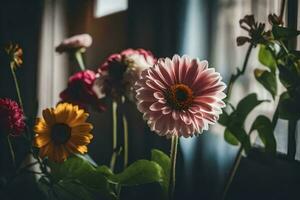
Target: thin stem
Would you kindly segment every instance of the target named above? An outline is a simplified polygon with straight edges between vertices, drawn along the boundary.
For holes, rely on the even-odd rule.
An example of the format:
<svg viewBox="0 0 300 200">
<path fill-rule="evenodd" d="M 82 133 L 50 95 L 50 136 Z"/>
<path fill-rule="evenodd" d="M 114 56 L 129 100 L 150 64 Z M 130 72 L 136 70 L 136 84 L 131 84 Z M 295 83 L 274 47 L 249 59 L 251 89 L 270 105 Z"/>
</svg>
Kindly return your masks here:
<svg viewBox="0 0 300 200">
<path fill-rule="evenodd" d="M 229 189 L 233 179 L 235 175 L 239 165 L 242 157 L 243 147 L 244 146 L 240 146 L 236 156 L 233 164 L 230 171 L 229 175 L 225 184 L 225 187 L 222 194 L 222 200 L 223 200 L 227 197 L 226 196 Z M 231 95 L 232 89 L 232 88 L 235 82 L 239 77 L 245 73 L 246 69 L 253 46 L 254 45 L 250 44 L 247 50 L 245 58 L 243 63 L 242 70 L 237 69 L 237 73 L 232 75 L 229 82 L 227 92 L 227 99 L 228 101 Z"/>
<path fill-rule="evenodd" d="M 279 106 L 277 105 L 275 112 L 272 119 L 272 128 L 274 132 L 279 116 Z"/>
<path fill-rule="evenodd" d="M 10 152 L 12 161 L 14 167 L 16 167 L 15 154 L 15 152 L 14 152 L 12 144 L 10 139 L 10 135 L 8 133 L 7 138 L 7 140 Z"/>
<path fill-rule="evenodd" d="M 253 45 L 251 44 L 250 44 L 246 53 L 246 54 L 242 68 L 242 70 L 240 70 L 238 69 L 236 74 L 232 74 L 232 75 L 229 82 L 227 89 L 227 99 L 229 99 L 231 95 L 233 85 L 238 78 L 245 73 L 248 62 L 252 49 L 253 49 Z"/>
<path fill-rule="evenodd" d="M 284 50 L 286 54 L 289 54 L 289 51 L 283 41 L 280 40 L 279 42 Z"/>
<path fill-rule="evenodd" d="M 122 121 L 123 120 L 124 137 L 124 170 L 127 167 L 128 163 L 128 125 L 127 120 L 125 115 L 123 113 Z"/>
<path fill-rule="evenodd" d="M 112 113 L 113 127 L 112 144 L 112 149 L 113 151 L 110 164 L 110 168 L 113 172 L 114 170 L 117 154 L 117 103 L 118 102 L 114 101 L 112 103 Z"/>
<path fill-rule="evenodd" d="M 14 62 L 10 62 L 10 65 L 11 71 L 14 81 L 15 86 L 18 99 L 20 106 L 24 113 L 23 103 L 22 100 L 19 86 L 17 78 L 15 73 L 14 68 L 15 63 Z"/>
<path fill-rule="evenodd" d="M 231 184 L 235 175 L 239 165 L 242 157 L 243 148 L 244 147 L 240 146 L 234 161 L 234 164 L 233 164 L 231 169 L 230 172 L 229 176 L 226 182 L 225 187 L 223 191 L 222 198 L 222 200 L 225 200 L 227 194 Z"/>
<path fill-rule="evenodd" d="M 123 112 L 122 117 L 123 126 L 124 138 L 124 170 L 127 167 L 128 163 L 128 154 L 129 156 L 128 149 L 128 124 L 127 119 L 125 114 Z M 122 96 L 122 102 L 123 106 L 126 100 L 124 96 Z"/>
<path fill-rule="evenodd" d="M 85 69 L 85 67 L 83 59 L 81 50 L 77 50 L 75 53 L 75 57 L 77 61 L 81 71 L 84 71 Z"/>
<path fill-rule="evenodd" d="M 171 164 L 170 174 L 169 185 L 169 199 L 172 200 L 174 199 L 174 195 L 176 180 L 176 161 L 177 153 L 178 141 L 178 137 L 177 135 L 173 135 L 172 137 L 171 146 L 171 150 L 170 154 Z"/>
<path fill-rule="evenodd" d="M 122 188 L 120 184 L 117 184 L 116 187 L 117 200 L 121 199 L 120 198 L 121 190 Z"/>
<path fill-rule="evenodd" d="M 282 0 L 281 2 L 281 6 L 279 18 L 281 19 L 282 22 L 283 20 L 283 19 L 285 4 L 286 0 Z"/>
<path fill-rule="evenodd" d="M 296 149 L 296 134 L 297 120 L 293 119 L 292 119 L 288 121 L 288 149 L 287 156 L 288 160 L 293 160 L 295 159 Z"/>
</svg>

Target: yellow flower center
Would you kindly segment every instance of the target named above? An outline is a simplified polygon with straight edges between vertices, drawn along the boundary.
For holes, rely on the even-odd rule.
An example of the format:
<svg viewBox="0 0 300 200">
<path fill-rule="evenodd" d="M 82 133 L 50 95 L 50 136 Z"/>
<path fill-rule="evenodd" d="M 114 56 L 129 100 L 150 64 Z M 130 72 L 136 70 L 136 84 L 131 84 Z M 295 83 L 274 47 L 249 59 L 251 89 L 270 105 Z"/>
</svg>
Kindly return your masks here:
<svg viewBox="0 0 300 200">
<path fill-rule="evenodd" d="M 169 88 L 165 94 L 166 100 L 170 107 L 176 110 L 184 110 L 188 108 L 192 104 L 193 100 L 193 92 L 187 85 L 183 84 L 175 84 Z"/>
<path fill-rule="evenodd" d="M 51 138 L 54 143 L 55 144 L 57 145 L 64 144 L 70 139 L 71 135 L 71 128 L 67 125 L 63 123 L 58 123 L 54 125 L 53 125 L 51 129 Z"/>
</svg>

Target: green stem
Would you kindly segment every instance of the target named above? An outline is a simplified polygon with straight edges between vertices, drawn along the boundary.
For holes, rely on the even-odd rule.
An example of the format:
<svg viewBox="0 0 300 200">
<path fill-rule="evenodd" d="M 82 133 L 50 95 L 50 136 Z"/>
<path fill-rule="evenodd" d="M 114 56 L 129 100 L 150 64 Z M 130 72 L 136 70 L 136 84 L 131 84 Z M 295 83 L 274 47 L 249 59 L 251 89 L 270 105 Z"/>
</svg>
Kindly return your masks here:
<svg viewBox="0 0 300 200">
<path fill-rule="evenodd" d="M 122 119 L 123 124 L 124 138 L 124 170 L 127 167 L 128 163 L 128 154 L 129 156 L 128 149 L 128 124 L 127 119 L 125 114 L 123 112 Z M 126 100 L 124 96 L 122 96 L 122 105 L 124 105 Z"/>
<path fill-rule="evenodd" d="M 288 149 L 287 156 L 288 160 L 295 160 L 296 148 L 296 134 L 297 120 L 292 119 L 288 121 Z"/>
<path fill-rule="evenodd" d="M 251 52 L 253 48 L 253 46 L 254 45 L 250 44 L 247 51 L 246 56 L 244 60 L 244 61 L 243 65 L 242 70 L 237 69 L 237 73 L 232 75 L 228 84 L 227 91 L 227 95 L 226 99 L 229 100 L 230 96 L 231 96 L 232 88 L 235 82 L 239 77 L 245 73 L 248 62 Z"/>
<path fill-rule="evenodd" d="M 15 154 L 15 152 L 14 152 L 12 144 L 10 139 L 10 135 L 8 133 L 7 138 L 7 140 L 10 152 L 12 161 L 14 167 L 16 167 Z"/>
<path fill-rule="evenodd" d="M 227 194 L 231 184 L 235 175 L 239 165 L 242 157 L 243 148 L 244 147 L 240 146 L 236 156 L 234 162 L 230 171 L 230 173 L 225 185 L 225 187 L 222 194 L 222 198 L 220 199 L 225 200 Z"/>
<path fill-rule="evenodd" d="M 23 103 L 22 100 L 19 86 L 17 78 L 15 73 L 14 68 L 15 63 L 14 62 L 10 62 L 10 65 L 11 71 L 14 81 L 15 86 L 18 99 L 20 106 L 24 113 Z"/>
<path fill-rule="evenodd" d="M 234 162 L 232 166 L 225 184 L 225 187 L 222 194 L 222 200 L 224 200 L 226 197 L 227 193 L 229 189 L 233 179 L 235 175 L 239 165 L 242 157 L 243 147 L 244 146 L 240 146 L 236 156 Z M 231 95 L 233 85 L 238 78 L 245 73 L 246 69 L 250 56 L 251 52 L 253 48 L 253 44 L 250 44 L 247 50 L 245 58 L 243 63 L 242 70 L 239 70 L 238 68 L 237 74 L 233 74 L 230 79 L 228 86 L 227 93 L 227 98 L 226 96 L 227 101 L 228 101 Z"/>
<path fill-rule="evenodd" d="M 116 187 L 117 200 L 121 199 L 120 198 L 121 190 L 122 188 L 120 184 L 117 184 Z"/>
<path fill-rule="evenodd" d="M 176 180 L 176 161 L 177 153 L 178 141 L 178 137 L 177 135 L 173 135 L 172 137 L 171 146 L 171 150 L 170 154 L 171 164 L 170 174 L 169 185 L 169 199 L 172 200 L 174 199 L 174 195 Z"/>
<path fill-rule="evenodd" d="M 283 20 L 283 19 L 285 4 L 286 0 L 282 0 L 281 4 L 281 8 L 279 17 L 281 20 L 282 22 Z"/>
<path fill-rule="evenodd" d="M 112 113 L 113 127 L 112 144 L 112 149 L 113 151 L 110 163 L 110 168 L 113 172 L 114 170 L 117 154 L 117 103 L 118 102 L 114 101 L 112 103 Z"/>
<path fill-rule="evenodd" d="M 122 120 L 123 120 L 124 136 L 124 170 L 127 167 L 128 163 L 128 125 L 127 120 L 125 115 L 123 114 Z"/>
<path fill-rule="evenodd" d="M 77 50 L 75 53 L 75 57 L 77 61 L 81 71 L 84 71 L 85 69 L 85 67 L 82 55 L 81 49 Z"/>
<path fill-rule="evenodd" d="M 272 119 L 272 128 L 274 132 L 279 116 L 279 105 L 277 105 L 275 112 Z"/>
<path fill-rule="evenodd" d="M 289 51 L 283 41 L 279 40 L 279 42 L 281 46 L 284 50 L 287 55 L 289 54 Z"/>
</svg>

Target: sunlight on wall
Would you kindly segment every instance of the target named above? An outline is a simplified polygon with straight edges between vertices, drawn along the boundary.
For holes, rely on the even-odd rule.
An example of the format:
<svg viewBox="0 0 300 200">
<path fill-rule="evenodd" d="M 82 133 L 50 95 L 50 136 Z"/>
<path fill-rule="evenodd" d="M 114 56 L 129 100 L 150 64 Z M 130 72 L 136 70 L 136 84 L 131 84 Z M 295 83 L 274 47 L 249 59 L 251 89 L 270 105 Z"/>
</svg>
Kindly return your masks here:
<svg viewBox="0 0 300 200">
<path fill-rule="evenodd" d="M 118 12 L 127 10 L 128 6 L 128 0 L 97 0 L 95 1 L 94 12 L 94 17 L 97 18 L 105 16 Z"/>
</svg>

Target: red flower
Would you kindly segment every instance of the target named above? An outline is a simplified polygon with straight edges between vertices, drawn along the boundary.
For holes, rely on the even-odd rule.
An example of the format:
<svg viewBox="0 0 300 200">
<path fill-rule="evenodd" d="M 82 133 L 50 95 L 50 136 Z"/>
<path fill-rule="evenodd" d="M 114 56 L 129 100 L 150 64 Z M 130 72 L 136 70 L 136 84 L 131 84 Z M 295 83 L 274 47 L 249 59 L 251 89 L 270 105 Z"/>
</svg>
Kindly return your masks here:
<svg viewBox="0 0 300 200">
<path fill-rule="evenodd" d="M 135 95 L 133 88 L 135 81 L 139 78 L 141 71 L 150 67 L 155 64 L 156 60 L 151 52 L 143 49 L 127 49 L 118 54 L 114 54 L 110 55 L 102 65 L 98 68 L 99 76 L 98 84 L 101 88 L 102 95 L 110 96 L 115 99 L 119 99 L 123 95 L 129 99 L 133 100 Z"/>
<path fill-rule="evenodd" d="M 94 83 L 96 79 L 96 76 L 94 72 L 90 70 L 84 70 L 86 71 L 81 71 L 75 74 L 69 78 L 68 82 L 68 86 L 64 91 L 60 93 L 60 98 L 61 98 L 63 102 L 67 102 L 75 104 L 79 106 L 80 108 L 87 109 L 88 104 L 89 105 L 95 108 L 99 111 L 104 111 L 105 109 L 104 104 L 100 101 L 96 92 L 95 91 L 94 87 Z"/>
<path fill-rule="evenodd" d="M 25 119 L 24 114 L 22 110 L 16 102 L 10 99 L 6 98 L 2 99 L 0 99 L 0 130 L 4 132 L 13 136 L 17 136 L 21 135 L 25 128 L 25 124 L 24 119 Z"/>
</svg>

